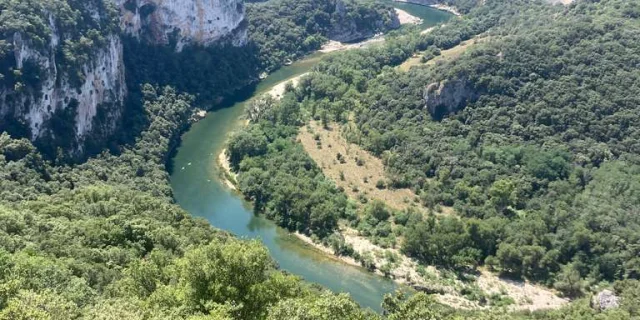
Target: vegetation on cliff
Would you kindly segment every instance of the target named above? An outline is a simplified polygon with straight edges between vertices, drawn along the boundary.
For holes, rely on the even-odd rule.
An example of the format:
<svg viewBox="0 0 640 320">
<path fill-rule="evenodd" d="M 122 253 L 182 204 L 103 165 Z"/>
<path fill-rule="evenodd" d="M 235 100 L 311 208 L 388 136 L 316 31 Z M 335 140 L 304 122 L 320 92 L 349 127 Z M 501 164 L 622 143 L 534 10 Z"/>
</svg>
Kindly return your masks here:
<svg viewBox="0 0 640 320">
<path fill-rule="evenodd" d="M 229 148 L 234 169 L 239 171 L 240 188 L 255 201 L 256 208 L 286 227 L 323 237 L 331 234 L 340 219 L 347 219 L 360 230 L 381 238 L 398 237 L 404 252 L 423 261 L 462 271 L 481 264 L 501 272 L 544 282 L 573 297 L 589 293 L 588 289 L 615 281 L 614 290 L 622 298 L 620 308 L 604 312 L 592 309 L 584 298 L 561 310 L 532 313 L 508 313 L 503 310 L 460 311 L 439 304 L 426 294 L 386 297 L 383 316 L 363 311 L 347 295 L 334 295 L 277 270 L 260 243 L 237 240 L 188 214 L 173 203 L 165 165 L 178 134 L 184 129 L 195 98 L 177 92 L 201 93 L 230 83 L 192 84 L 197 88 L 159 89 L 146 84 L 131 99 L 143 101 L 135 143 L 95 157 L 78 166 L 46 161 L 30 141 L 0 134 L 0 319 L 511 319 L 630 319 L 638 316 L 640 266 L 638 209 L 640 164 L 636 144 L 639 48 L 639 7 L 635 1 L 605 0 L 597 2 L 583 1 L 566 9 L 525 1 L 488 0 L 469 15 L 431 33 L 390 39 L 384 47 L 340 54 L 325 61 L 295 89 L 291 87 L 280 102 L 271 101 L 252 126 L 234 137 Z M 347 138 L 383 158 L 388 169 L 390 188 L 412 187 L 425 207 L 454 206 L 456 217 L 423 216 L 389 210 L 377 202 L 359 209 L 348 201 L 294 140 L 300 126 L 312 117 L 322 122 L 352 123 L 355 129 Z M 431 83 L 464 78 L 480 96 L 437 122 L 424 104 L 424 88 Z M 417 51 L 447 49 L 488 30 L 496 40 L 478 46 L 452 63 L 402 72 L 389 67 L 399 64 Z M 0 15 L 7 17 L 15 7 L 35 20 L 25 24 L 24 15 L 2 21 L 5 32 L 23 27 L 35 37 L 45 29 L 40 10 L 51 2 L 0 0 Z M 194 66 L 173 70 L 211 70 L 233 74 L 222 65 L 195 50 L 190 57 Z M 71 11 L 69 19 L 81 24 L 83 11 Z M 149 72 L 157 61 L 139 66 Z M 68 33 L 82 39 L 83 29 Z M 6 41 L 0 45 L 6 62 Z M 171 83 L 184 78 L 162 79 Z"/>
</svg>

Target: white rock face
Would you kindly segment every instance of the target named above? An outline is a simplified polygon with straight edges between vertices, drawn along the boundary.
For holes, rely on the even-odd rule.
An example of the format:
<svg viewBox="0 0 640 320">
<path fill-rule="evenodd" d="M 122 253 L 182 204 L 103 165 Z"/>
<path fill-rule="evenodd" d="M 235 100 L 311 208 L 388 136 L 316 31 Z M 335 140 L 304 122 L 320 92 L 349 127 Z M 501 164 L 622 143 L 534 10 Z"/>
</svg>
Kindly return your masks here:
<svg viewBox="0 0 640 320">
<path fill-rule="evenodd" d="M 41 89 L 26 88 L 18 93 L 15 88 L 0 87 L 0 116 L 12 112 L 15 119 L 20 119 L 30 127 L 32 140 L 39 138 L 46 130 L 44 124 L 57 110 L 67 108 L 71 104 L 77 104 L 75 119 L 75 126 L 76 136 L 79 141 L 92 130 L 93 119 L 101 104 L 113 104 L 105 114 L 110 117 L 119 117 L 126 94 L 125 72 L 123 58 L 123 50 L 121 42 L 117 35 L 111 35 L 106 40 L 106 45 L 96 49 L 95 53 L 90 62 L 82 66 L 83 80 L 80 87 L 71 84 L 67 76 L 60 71 L 56 59 L 56 51 L 60 44 L 60 36 L 57 31 L 54 22 L 50 18 L 50 27 L 52 31 L 51 39 L 46 50 L 35 50 L 30 40 L 26 39 L 19 33 L 14 34 L 11 40 L 14 46 L 15 64 L 20 70 L 28 63 L 34 63 L 40 68 L 42 76 L 41 81 Z M 101 128 L 107 131 L 113 130 L 115 126 L 115 121 L 110 128 Z"/>
<path fill-rule="evenodd" d="M 620 298 L 614 294 L 614 292 L 605 289 L 597 294 L 597 295 L 593 297 L 592 304 L 595 308 L 601 311 L 607 310 L 609 309 L 618 308 L 620 303 Z"/>
<path fill-rule="evenodd" d="M 60 111 L 69 111 L 72 106 L 75 118 L 73 123 L 78 149 L 69 151 L 80 153 L 86 137 L 102 139 L 108 138 L 116 129 L 122 114 L 126 97 L 125 71 L 122 42 L 118 34 L 108 35 L 104 44 L 94 47 L 88 63 L 80 67 L 81 79 L 73 82 L 56 60 L 56 55 L 64 41 L 64 35 L 60 34 L 52 15 L 49 15 L 50 41 L 44 48 L 35 46 L 32 41 L 19 32 L 5 40 L 13 45 L 16 69 L 35 66 L 40 70 L 40 81 L 20 87 L 0 86 L 0 121 L 4 118 L 13 119 L 30 129 L 32 141 L 47 136 L 56 136 L 57 132 L 50 128 L 48 121 Z M 180 51 L 184 45 L 191 43 L 209 45 L 222 39 L 229 41 L 238 46 L 246 43 L 247 36 L 246 23 L 244 19 L 245 8 L 242 0 L 103 0 L 115 2 L 121 9 L 121 21 L 123 30 L 137 37 L 149 37 L 154 43 L 167 44 L 174 35 L 177 41 L 176 50 Z M 88 8 L 90 12 L 95 11 L 94 19 L 99 22 L 101 18 L 99 11 Z M 70 116 L 66 116 L 63 120 L 67 124 Z M 100 115 L 100 121 L 96 121 L 96 115 Z"/>
<path fill-rule="evenodd" d="M 439 119 L 444 116 L 458 111 L 465 107 L 467 103 L 476 101 L 480 94 L 473 87 L 469 81 L 465 79 L 454 79 L 452 80 L 431 83 L 424 89 L 423 94 L 426 109 L 430 112 L 433 117 Z"/>
<path fill-rule="evenodd" d="M 121 24 L 124 31 L 139 38 L 145 32 L 156 44 L 169 44 L 170 37 L 175 34 L 177 38 L 176 50 L 180 51 L 185 44 L 196 43 L 202 45 L 209 45 L 223 38 L 229 37 L 234 45 L 242 45 L 246 43 L 247 35 L 244 25 L 245 9 L 243 0 L 114 0 L 122 12 Z"/>
</svg>

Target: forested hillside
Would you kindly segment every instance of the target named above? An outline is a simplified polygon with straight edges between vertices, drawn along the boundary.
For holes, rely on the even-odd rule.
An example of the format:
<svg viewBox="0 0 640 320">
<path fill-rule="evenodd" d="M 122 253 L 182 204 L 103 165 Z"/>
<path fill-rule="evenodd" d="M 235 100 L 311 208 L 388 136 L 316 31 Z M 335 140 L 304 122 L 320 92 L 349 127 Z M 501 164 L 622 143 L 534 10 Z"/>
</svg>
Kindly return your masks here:
<svg viewBox="0 0 640 320">
<path fill-rule="evenodd" d="M 527 1 L 487 1 L 460 20 L 426 34 L 400 36 L 382 47 L 329 57 L 294 89 L 260 114 L 248 130 L 231 141 L 230 155 L 238 170 L 240 187 L 256 204 L 256 208 L 286 227 L 323 238 L 336 229 L 340 218 L 382 246 L 399 246 L 402 252 L 424 264 L 462 271 L 481 266 L 507 276 L 541 282 L 569 297 L 582 297 L 614 281 L 637 285 L 639 261 L 640 225 L 638 214 L 638 149 L 635 129 L 638 119 L 640 39 L 639 2 L 610 0 L 597 2 L 581 1 L 567 7 Z M 331 128 L 343 128 L 343 135 L 384 160 L 389 180 L 378 187 L 411 188 L 418 196 L 418 203 L 432 212 L 454 213 L 422 216 L 413 212 L 394 212 L 378 215 L 368 210 L 369 206 L 343 204 L 344 195 L 327 180 L 295 139 L 298 129 L 313 117 Z M 413 67 L 407 73 L 393 67 L 418 52 L 426 61 L 472 37 L 475 45 L 456 60 Z M 273 180 L 274 176 L 293 182 L 296 196 Z M 328 206 L 335 209 L 329 219 L 312 213 Z M 638 316 L 633 307 L 625 317 Z M 353 252 L 349 248 L 335 251 L 340 254 Z M 318 140 L 318 148 L 328 148 Z"/>
<path fill-rule="evenodd" d="M 360 318 L 368 317 L 349 297 L 334 295 L 304 283 L 296 277 L 277 271 L 266 249 L 257 242 L 238 240 L 191 216 L 173 203 L 166 166 L 170 156 L 194 109 L 193 103 L 222 95 L 253 80 L 261 64 L 258 55 L 252 55 L 254 45 L 241 50 L 235 47 L 187 48 L 179 55 L 169 48 L 149 46 L 130 38 L 125 41 L 125 55 L 130 93 L 123 136 L 136 138 L 134 143 L 122 146 L 114 139 L 111 153 L 104 152 L 81 164 L 69 165 L 62 145 L 47 144 L 45 155 L 28 140 L 29 134 L 10 112 L 1 122 L 0 149 L 0 319 L 263 319 L 281 314 L 303 301 L 305 308 L 321 308 L 323 316 L 334 318 L 347 311 Z M 58 68 L 72 79 L 83 79 L 82 67 L 107 36 L 118 34 L 117 13 L 109 2 L 33 1 L 0 1 L 0 32 L 1 84 L 20 90 L 32 90 L 38 95 L 39 81 L 52 70 L 32 68 L 28 61 L 22 70 L 13 65 L 13 42 L 9 41 L 18 32 L 37 49 L 46 47 L 55 36 L 52 27 L 64 33 L 64 44 L 52 54 L 58 58 Z M 161 89 L 141 84 L 145 80 L 155 83 L 180 84 L 179 90 L 193 93 L 216 91 L 208 96 L 192 97 L 169 87 Z M 74 115 L 56 118 L 56 125 L 71 129 Z M 178 73 L 188 75 L 193 81 L 170 77 Z M 98 20 L 91 14 L 104 13 L 104 20 Z M 350 2 L 349 11 L 360 7 Z M 210 82 L 198 83 L 199 75 Z M 11 138 L 6 129 L 18 136 Z"/>
<path fill-rule="evenodd" d="M 247 18 L 249 38 L 248 44 L 242 47 L 235 47 L 224 44 L 208 47 L 190 46 L 178 53 L 170 46 L 149 46 L 131 38 L 125 42 L 125 51 L 137 53 L 128 56 L 126 62 L 131 73 L 129 81 L 134 86 L 140 83 L 148 83 L 173 86 L 180 91 L 195 95 L 199 104 L 215 104 L 222 98 L 236 92 L 257 81 L 260 74 L 265 71 L 270 72 L 295 59 L 317 49 L 337 32 L 358 33 L 365 37 L 397 27 L 391 21 L 395 16 L 390 6 L 361 0 L 303 1 L 277 0 L 264 3 L 247 3 Z M 339 6 L 345 6 L 339 15 L 336 11 Z"/>
<path fill-rule="evenodd" d="M 277 68 L 287 61 L 291 61 L 318 48 L 329 39 L 346 42 L 360 40 L 378 33 L 399 27 L 399 23 L 393 9 L 390 5 L 378 1 L 328 0 L 303 1 L 279 0 L 256 4 L 248 4 L 248 18 L 250 22 L 249 31 L 251 40 L 255 42 L 259 50 L 259 56 L 264 69 L 271 70 Z"/>
<path fill-rule="evenodd" d="M 71 164 L 50 145 L 46 155 L 27 139 L 8 135 L 5 123 L 0 131 L 0 320 L 57 319 L 305 319 L 632 319 L 640 316 L 640 223 L 638 216 L 640 164 L 635 131 L 640 83 L 640 7 L 637 1 L 607 0 L 581 1 L 567 8 L 534 1 L 485 0 L 481 5 L 468 0 L 467 15 L 429 33 L 400 33 L 382 46 L 330 56 L 279 101 L 267 100 L 252 124 L 233 137 L 228 149 L 241 189 L 257 209 L 286 228 L 333 241 L 342 255 L 351 253 L 335 232 L 340 223 L 347 224 L 382 246 L 396 246 L 425 265 L 432 264 L 449 272 L 470 273 L 479 266 L 551 286 L 577 300 L 563 309 L 540 312 L 510 312 L 505 309 L 459 310 L 441 304 L 425 293 L 386 296 L 381 315 L 362 309 L 346 294 L 334 294 L 277 269 L 266 248 L 258 242 L 237 239 L 188 214 L 173 202 L 166 165 L 196 105 L 217 99 L 250 81 L 260 70 L 270 70 L 315 48 L 332 33 L 334 7 L 322 1 L 273 0 L 254 4 L 253 44 L 242 49 L 232 47 L 186 48 L 180 53 L 126 39 L 124 46 L 130 94 L 123 135 L 130 139 L 114 140 L 111 153 L 105 151 L 80 164 Z M 117 32 L 115 12 L 102 1 L 0 0 L 0 83 L 15 88 L 38 83 L 38 70 L 19 70 L 8 64 L 8 38 L 16 29 L 28 33 L 36 45 L 47 44 L 45 12 L 54 12 L 68 39 L 56 52 L 73 80 L 79 62 L 104 35 Z M 344 136 L 384 160 L 389 178 L 379 187 L 410 188 L 418 195 L 417 204 L 431 213 L 392 210 L 379 203 L 357 203 L 327 178 L 295 139 L 298 131 L 312 118 L 327 126 L 351 128 Z M 392 27 L 387 5 L 347 1 L 344 5 L 358 32 L 370 34 Z M 455 61 L 415 67 L 406 73 L 394 68 L 416 52 L 428 58 L 474 37 L 488 38 Z M 608 286 L 620 297 L 619 307 L 605 312 L 590 307 L 590 293 Z M 451 84 L 463 89 L 465 99 L 452 105 L 443 94 Z M 95 5 L 106 17 L 94 26 L 90 11 L 72 10 L 82 4 Z M 27 136 L 20 124 L 8 119 L 18 136 Z M 55 123 L 68 127 L 64 117 Z M 158 87 L 144 82 L 177 87 Z"/>
<path fill-rule="evenodd" d="M 267 250 L 257 242 L 241 241 L 213 228 L 205 221 L 195 219 L 172 203 L 170 190 L 164 165 L 170 145 L 190 114 L 190 97 L 178 94 L 170 88 L 159 91 L 147 85 L 143 91 L 151 124 L 134 145 L 118 156 L 104 154 L 77 167 L 54 166 L 44 161 L 29 141 L 12 139 L 4 133 L 0 138 L 0 241 L 0 319 L 263 319 L 270 315 L 285 312 L 287 304 L 297 304 L 300 299 L 311 306 L 318 304 L 326 316 L 331 314 L 331 307 L 349 310 L 363 319 L 364 314 L 350 298 L 323 293 L 301 282 L 298 278 L 276 271 Z"/>
</svg>

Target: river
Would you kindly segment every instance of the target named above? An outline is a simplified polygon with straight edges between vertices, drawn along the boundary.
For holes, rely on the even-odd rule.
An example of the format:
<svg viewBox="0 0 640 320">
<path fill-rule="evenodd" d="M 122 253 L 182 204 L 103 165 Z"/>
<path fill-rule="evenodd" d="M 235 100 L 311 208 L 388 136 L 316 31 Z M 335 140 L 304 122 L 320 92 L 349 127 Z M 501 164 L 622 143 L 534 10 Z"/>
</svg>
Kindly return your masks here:
<svg viewBox="0 0 640 320">
<path fill-rule="evenodd" d="M 309 246 L 273 223 L 260 216 L 254 215 L 250 204 L 242 200 L 241 196 L 227 188 L 220 178 L 221 174 L 216 162 L 218 155 L 224 147 L 228 134 L 237 128 L 247 100 L 264 93 L 277 84 L 309 71 L 321 58 L 324 54 L 316 53 L 291 65 L 282 68 L 261 81 L 249 98 L 234 104 L 230 107 L 207 113 L 206 117 L 193 125 L 182 137 L 182 142 L 173 160 L 173 169 L 171 181 L 175 199 L 180 206 L 195 216 L 207 219 L 213 226 L 230 232 L 242 238 L 259 238 L 269 250 L 272 257 L 282 269 L 302 277 L 308 281 L 317 283 L 335 292 L 347 292 L 362 306 L 379 312 L 383 295 L 399 288 L 397 284 L 388 279 L 371 273 L 361 268 L 348 265 Z M 445 22 L 451 15 L 435 9 L 407 4 L 396 4 L 402 9 L 425 20 L 424 28 Z"/>
</svg>

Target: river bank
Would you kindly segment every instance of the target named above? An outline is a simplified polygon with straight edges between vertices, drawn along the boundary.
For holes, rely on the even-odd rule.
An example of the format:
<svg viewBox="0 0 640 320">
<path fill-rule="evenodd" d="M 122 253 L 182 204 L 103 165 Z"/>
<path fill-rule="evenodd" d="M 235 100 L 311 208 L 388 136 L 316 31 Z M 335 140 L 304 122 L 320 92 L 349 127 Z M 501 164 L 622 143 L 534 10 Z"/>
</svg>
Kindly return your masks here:
<svg viewBox="0 0 640 320">
<path fill-rule="evenodd" d="M 359 235 L 357 231 L 349 227 L 341 226 L 339 232 L 344 239 L 345 243 L 353 248 L 355 253 L 362 257 L 368 256 L 373 267 L 369 272 L 389 279 L 400 285 L 408 286 L 434 295 L 439 302 L 455 308 L 468 309 L 485 309 L 490 307 L 468 299 L 458 292 L 469 285 L 456 278 L 451 278 L 433 266 L 420 266 L 418 262 L 402 254 L 398 249 L 384 248 L 374 244 L 368 239 Z M 559 308 L 570 301 L 559 297 L 551 290 L 527 281 L 518 281 L 501 278 L 495 274 L 484 270 L 480 270 L 474 283 L 487 295 L 496 296 L 506 296 L 513 300 L 513 304 L 507 307 L 511 310 L 527 310 L 532 311 Z M 353 267 L 364 268 L 361 262 L 350 256 L 344 256 L 336 255 L 333 249 L 321 243 L 316 242 L 310 237 L 299 232 L 292 232 L 291 236 L 295 237 L 309 247 L 332 259 Z M 226 177 L 225 185 L 234 191 L 238 191 L 235 184 L 232 180 L 235 175 L 230 168 L 224 149 L 217 157 L 220 168 L 225 171 L 224 177 Z"/>
<path fill-rule="evenodd" d="M 395 2 L 405 3 L 409 3 L 417 5 L 426 6 L 439 10 L 447 12 L 459 17 L 459 16 L 463 15 L 455 7 L 439 3 L 432 4 L 433 1 L 417 0 L 392 0 Z"/>
<path fill-rule="evenodd" d="M 345 238 L 345 243 L 351 246 L 358 255 L 363 256 L 371 255 L 371 261 L 374 267 L 371 272 L 380 276 L 386 277 L 399 284 L 424 288 L 428 285 L 425 280 L 417 271 L 418 263 L 402 254 L 396 249 L 385 249 L 374 244 L 369 240 L 364 237 L 360 236 L 356 230 L 348 228 L 343 228 L 338 232 Z M 333 249 L 321 243 L 314 242 L 313 238 L 299 232 L 294 232 L 290 234 L 296 237 L 307 245 L 345 264 L 361 268 L 363 267 L 362 263 L 350 256 L 346 256 L 336 255 Z M 221 178 L 226 186 L 231 190 L 241 192 L 237 186 L 236 174 L 231 169 L 229 159 L 226 154 L 226 149 L 223 149 L 217 157 L 217 164 L 223 173 Z M 390 253 L 393 257 L 393 267 L 390 263 Z M 432 267 L 428 267 L 432 273 L 438 271 Z M 385 274 L 382 270 L 387 270 Z"/>
<path fill-rule="evenodd" d="M 477 301 L 470 300 L 460 293 L 475 287 L 480 287 L 484 294 L 499 297 L 503 295 L 514 300 L 513 304 L 508 307 L 514 310 L 534 310 L 556 308 L 568 302 L 556 296 L 551 290 L 525 282 L 520 282 L 503 279 L 490 272 L 482 271 L 475 276 L 476 280 L 470 284 L 465 282 L 445 271 L 444 273 L 432 266 L 420 266 L 418 262 L 404 255 L 396 248 L 383 248 L 365 237 L 361 236 L 356 230 L 342 225 L 338 231 L 343 238 L 346 245 L 352 247 L 357 256 L 362 257 L 357 260 L 350 256 L 341 256 L 335 255 L 334 250 L 322 243 L 314 242 L 312 238 L 299 232 L 289 233 L 290 237 L 294 237 L 298 239 L 309 247 L 330 258 L 346 265 L 363 268 L 362 260 L 366 260 L 372 273 L 388 278 L 400 285 L 407 285 L 426 292 L 434 294 L 439 301 L 452 307 L 469 309 L 486 308 Z M 216 157 L 226 187 L 239 192 L 235 175 L 232 171 L 224 148 Z M 284 93 L 287 84 L 297 85 L 301 77 L 309 73 L 305 72 L 279 82 L 266 89 L 263 94 L 270 94 L 276 99 L 280 99 Z M 361 48 L 365 44 L 359 43 L 335 50 L 345 50 L 349 48 Z M 248 124 L 244 120 L 241 125 Z M 385 41 L 381 36 L 379 41 Z"/>
<path fill-rule="evenodd" d="M 212 225 L 242 238 L 251 239 L 259 239 L 268 249 L 271 256 L 281 269 L 301 277 L 312 283 L 316 283 L 335 292 L 346 292 L 363 307 L 372 309 L 378 312 L 382 311 L 380 304 L 384 295 L 403 288 L 394 281 L 370 272 L 356 264 L 347 264 L 328 252 L 323 252 L 305 243 L 290 232 L 278 227 L 271 221 L 254 213 L 251 204 L 246 202 L 239 194 L 234 175 L 227 175 L 221 165 L 226 162 L 225 149 L 229 134 L 246 124 L 246 109 L 251 103 L 251 99 L 259 97 L 274 90 L 274 86 L 280 85 L 278 90 L 283 90 L 288 81 L 313 70 L 325 53 L 317 52 L 283 67 L 264 77 L 255 87 L 251 95 L 245 94 L 228 98 L 236 103 L 209 112 L 205 117 L 191 126 L 189 130 L 182 135 L 181 143 L 172 159 L 174 167 L 184 169 L 171 171 L 171 184 L 176 203 L 193 215 L 205 219 Z M 431 8 L 411 5 L 401 7 L 414 15 L 423 19 L 422 29 L 443 23 L 450 15 Z M 363 44 L 351 45 L 346 48 L 361 48 Z M 374 39 L 373 43 L 384 40 Z"/>
<path fill-rule="evenodd" d="M 397 15 L 401 25 L 408 24 L 420 25 L 424 22 L 423 19 L 417 17 L 413 15 L 412 15 L 406 11 L 401 9 L 395 8 L 395 11 Z"/>
</svg>

